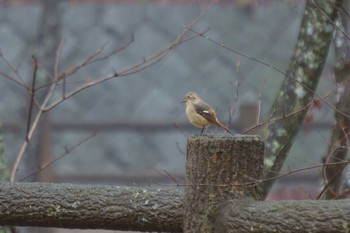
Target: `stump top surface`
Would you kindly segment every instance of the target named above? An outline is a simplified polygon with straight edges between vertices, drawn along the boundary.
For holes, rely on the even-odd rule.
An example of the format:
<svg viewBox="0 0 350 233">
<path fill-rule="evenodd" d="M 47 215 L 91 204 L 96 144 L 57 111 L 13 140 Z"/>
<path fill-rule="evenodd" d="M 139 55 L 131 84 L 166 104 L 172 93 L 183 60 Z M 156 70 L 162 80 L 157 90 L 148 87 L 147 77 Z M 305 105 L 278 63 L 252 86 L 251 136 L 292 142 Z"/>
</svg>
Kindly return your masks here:
<svg viewBox="0 0 350 233">
<path fill-rule="evenodd" d="M 212 135 L 207 134 L 203 135 L 191 135 L 189 138 L 189 140 L 210 140 L 208 141 L 215 140 L 221 140 L 240 141 L 261 141 L 261 137 L 258 135 L 249 135 L 235 134 L 234 136 L 230 135 L 223 135 L 225 134 L 219 135 Z"/>
</svg>

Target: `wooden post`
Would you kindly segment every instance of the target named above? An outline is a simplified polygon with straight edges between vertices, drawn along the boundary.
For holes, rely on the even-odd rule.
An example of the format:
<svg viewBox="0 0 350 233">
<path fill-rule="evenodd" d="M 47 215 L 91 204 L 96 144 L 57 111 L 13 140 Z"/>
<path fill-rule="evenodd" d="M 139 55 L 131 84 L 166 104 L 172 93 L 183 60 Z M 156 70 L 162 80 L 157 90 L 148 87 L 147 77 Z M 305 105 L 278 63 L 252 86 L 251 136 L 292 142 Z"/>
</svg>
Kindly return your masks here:
<svg viewBox="0 0 350 233">
<path fill-rule="evenodd" d="M 184 203 L 184 233 L 202 232 L 214 233 L 216 227 L 214 223 L 215 215 L 220 210 L 216 209 L 224 202 L 233 199 L 237 199 L 249 197 L 253 197 L 258 200 L 262 198 L 261 191 L 258 186 L 240 185 L 249 182 L 255 181 L 262 178 L 263 172 L 263 152 L 264 148 L 263 143 L 258 136 L 246 135 L 238 135 L 234 137 L 228 136 L 193 136 L 188 139 L 187 152 L 186 175 L 186 183 Z"/>
</svg>

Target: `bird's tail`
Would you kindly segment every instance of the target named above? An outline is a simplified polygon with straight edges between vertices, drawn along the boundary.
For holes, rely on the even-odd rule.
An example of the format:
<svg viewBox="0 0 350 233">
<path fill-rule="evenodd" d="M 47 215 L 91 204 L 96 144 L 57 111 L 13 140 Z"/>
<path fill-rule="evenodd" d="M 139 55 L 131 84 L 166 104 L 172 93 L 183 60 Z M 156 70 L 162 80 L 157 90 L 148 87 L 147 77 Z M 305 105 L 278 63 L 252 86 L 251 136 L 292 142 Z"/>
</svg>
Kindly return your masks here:
<svg viewBox="0 0 350 233">
<path fill-rule="evenodd" d="M 224 129 L 232 135 L 234 135 L 234 133 L 230 130 L 223 124 L 218 120 L 216 120 L 216 122 L 217 126 L 218 126 Z"/>
</svg>

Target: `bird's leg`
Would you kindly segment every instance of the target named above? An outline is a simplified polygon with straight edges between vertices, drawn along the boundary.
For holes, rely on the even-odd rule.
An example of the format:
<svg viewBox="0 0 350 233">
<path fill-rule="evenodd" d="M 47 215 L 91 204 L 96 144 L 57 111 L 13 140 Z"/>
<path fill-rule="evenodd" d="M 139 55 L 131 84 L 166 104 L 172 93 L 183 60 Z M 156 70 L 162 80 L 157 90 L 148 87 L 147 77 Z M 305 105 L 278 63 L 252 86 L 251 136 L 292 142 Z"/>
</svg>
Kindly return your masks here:
<svg viewBox="0 0 350 233">
<path fill-rule="evenodd" d="M 205 134 L 206 132 L 209 127 L 208 124 L 207 126 L 203 126 L 201 133 L 201 135 Z"/>
<path fill-rule="evenodd" d="M 201 132 L 200 136 L 201 135 L 202 135 L 205 129 L 205 126 L 203 126 Z"/>
</svg>

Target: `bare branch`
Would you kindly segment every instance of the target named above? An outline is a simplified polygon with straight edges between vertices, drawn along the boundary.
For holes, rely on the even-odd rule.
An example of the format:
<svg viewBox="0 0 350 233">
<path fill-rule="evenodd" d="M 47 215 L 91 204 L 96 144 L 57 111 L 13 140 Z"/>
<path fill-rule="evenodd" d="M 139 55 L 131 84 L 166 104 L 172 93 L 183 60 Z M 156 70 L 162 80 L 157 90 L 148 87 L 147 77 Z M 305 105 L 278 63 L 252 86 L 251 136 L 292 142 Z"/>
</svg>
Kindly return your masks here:
<svg viewBox="0 0 350 233">
<path fill-rule="evenodd" d="M 338 169 L 336 173 L 333 178 L 326 183 L 328 184 L 326 184 L 318 195 L 316 199 L 318 200 L 322 198 L 322 197 L 326 191 L 332 192 L 333 196 L 336 196 L 336 194 L 330 187 L 336 179 L 338 179 L 341 174 L 343 170 L 344 169 Z M 343 168 L 345 167 L 344 165 Z M 328 167 L 328 164 L 327 165 Z"/>
<path fill-rule="evenodd" d="M 260 121 L 261 113 L 261 105 L 262 93 L 267 80 L 268 79 L 264 79 L 261 86 L 258 98 L 258 109 L 256 123 L 257 125 Z"/>
<path fill-rule="evenodd" d="M 0 72 L 0 75 L 7 79 L 8 80 L 9 80 L 22 87 L 25 87 L 26 88 L 22 83 L 18 81 L 14 78 L 2 72 Z"/>
<path fill-rule="evenodd" d="M 31 126 L 29 131 L 26 136 L 26 140 L 24 141 L 16 158 L 10 177 L 10 182 L 12 183 L 15 181 L 16 175 L 19 165 L 23 158 L 28 147 L 30 141 L 34 133 L 38 126 L 39 121 L 41 117 L 44 112 L 43 110 L 48 103 L 53 94 L 55 88 L 57 84 L 56 82 L 53 82 L 50 87 L 42 103 L 39 107 L 38 111 Z"/>
<path fill-rule="evenodd" d="M 85 138 L 72 147 L 70 148 L 65 148 L 65 153 L 62 154 L 53 160 L 47 163 L 42 166 L 37 170 L 27 175 L 21 179 L 20 180 L 21 182 L 34 175 L 42 171 L 57 161 L 61 159 L 69 154 L 81 145 L 96 136 L 96 133 L 93 133 L 93 134 Z"/>
<path fill-rule="evenodd" d="M 80 63 L 76 66 L 73 67 L 59 76 L 57 81 L 59 81 L 68 77 L 74 74 L 78 71 L 83 67 L 85 66 L 94 60 L 97 56 L 103 52 L 103 48 L 98 48 L 97 51 L 96 51 Z"/>
<path fill-rule="evenodd" d="M 4 61 L 6 65 L 17 77 L 20 81 L 18 81 L 14 78 L 1 72 L 0 75 L 1 75 L 7 79 L 14 82 L 15 83 L 27 89 L 29 89 L 27 85 L 25 83 L 23 79 L 19 73 L 18 71 L 18 67 L 16 68 L 8 61 L 1 51 L 0 52 L 0 58 Z"/>
<path fill-rule="evenodd" d="M 291 175 L 292 174 L 319 168 L 325 165 L 323 164 L 319 164 L 317 165 L 303 168 L 294 170 L 287 170 L 289 171 L 272 177 L 261 179 L 252 179 L 252 181 L 251 181 L 240 183 L 220 184 L 210 184 L 210 185 L 203 183 L 199 183 L 193 184 L 189 183 L 183 184 L 176 184 L 176 186 L 188 186 L 192 185 L 205 186 L 222 187 L 233 186 L 231 187 L 240 186 L 247 186 L 251 187 L 259 185 L 262 183 L 267 182 Z M 343 164 L 349 164 L 350 162 L 350 161 L 343 161 L 341 162 L 330 163 L 326 165 L 329 166 L 337 166 Z M 163 185 L 166 186 L 175 186 L 173 185 Z"/>
<path fill-rule="evenodd" d="M 59 52 L 61 48 L 60 46 L 56 54 L 55 68 L 53 80 L 45 97 L 41 104 L 38 104 L 39 109 L 28 132 L 25 140 L 22 145 L 11 172 L 10 181 L 14 182 L 17 170 L 20 163 L 23 158 L 28 146 L 30 140 L 38 125 L 40 119 L 43 113 L 53 108 L 68 98 L 69 98 L 83 90 L 113 78 L 118 77 L 127 76 L 137 72 L 139 72 L 153 65 L 162 59 L 172 50 L 184 42 L 197 37 L 198 36 L 192 36 L 187 38 L 183 38 L 188 29 L 185 29 L 183 33 L 177 38 L 175 42 L 163 50 L 148 59 L 146 59 L 137 64 L 130 67 L 118 73 L 116 72 L 109 75 L 103 76 L 92 81 L 86 83 L 67 94 L 65 94 L 59 99 L 49 104 L 53 95 L 55 89 L 59 82 L 74 74 L 86 65 L 105 59 L 129 46 L 133 39 L 127 44 L 116 50 L 104 57 L 98 59 L 98 57 L 103 51 L 103 47 L 99 49 L 84 60 L 81 63 L 58 76 L 57 76 L 59 61 Z M 198 17 L 189 24 L 191 26 L 195 24 L 199 19 L 205 15 L 205 14 L 216 1 L 214 0 L 205 10 L 200 13 Z M 42 67 L 37 62 L 37 67 Z M 43 70 L 52 77 L 44 68 Z M 42 87 L 48 86 L 46 85 Z"/>
<path fill-rule="evenodd" d="M 300 111 L 302 111 L 306 108 L 310 107 L 315 101 L 319 99 L 312 99 L 308 104 L 303 107 L 300 108 L 293 112 L 285 114 L 284 115 L 275 117 L 275 113 L 271 115 L 268 119 L 259 123 L 259 122 L 255 125 L 249 128 L 245 131 L 243 132 L 244 134 L 249 132 L 254 129 L 263 125 L 266 124 L 270 123 L 271 121 L 275 121 L 282 120 L 293 115 L 294 114 Z M 327 98 L 333 94 L 334 90 L 333 89 L 327 93 L 323 96 L 322 95 L 322 99 L 326 99 Z"/>
<path fill-rule="evenodd" d="M 119 76 L 117 73 L 115 73 L 108 76 L 104 76 L 99 78 L 92 81 L 87 82 L 82 85 L 82 86 L 75 89 L 69 93 L 65 94 L 66 95 L 48 105 L 45 106 L 41 109 L 45 112 L 50 110 L 58 105 L 67 99 L 90 87 L 101 83 L 111 79 Z"/>
<path fill-rule="evenodd" d="M 26 141 L 30 141 L 29 140 L 28 136 L 31 124 L 31 120 L 33 112 L 33 104 L 35 97 L 35 89 L 37 74 L 38 66 L 37 59 L 33 56 L 32 55 L 33 65 L 33 70 L 32 83 L 31 88 L 29 92 L 30 97 L 28 113 L 27 122 L 26 139 Z"/>
<path fill-rule="evenodd" d="M 86 66 L 86 65 L 93 64 L 93 63 L 107 59 L 119 52 L 125 49 L 130 46 L 130 44 L 134 41 L 134 37 L 133 34 L 131 40 L 121 47 L 114 50 L 105 56 L 98 58 L 97 56 L 101 54 L 103 52 L 104 48 L 104 46 L 103 46 L 99 48 L 92 54 L 84 60 L 79 64 L 78 65 L 73 67 L 59 76 L 58 80 L 66 79 L 68 77 L 74 74 L 82 68 Z"/>
<path fill-rule="evenodd" d="M 238 92 L 240 85 L 240 76 L 239 74 L 240 62 L 238 62 L 237 61 L 235 69 L 236 67 L 237 78 L 234 86 L 235 92 L 231 106 L 230 111 L 229 122 L 229 126 L 231 122 L 231 121 L 237 110 L 238 101 L 239 97 L 239 90 Z"/>
<path fill-rule="evenodd" d="M 180 40 L 176 39 L 176 42 L 172 44 L 165 49 L 152 56 L 149 58 L 144 59 L 140 62 L 126 69 L 119 72 L 115 72 L 109 75 L 101 77 L 91 81 L 85 83 L 81 86 L 75 89 L 61 98 L 53 102 L 42 110 L 47 111 L 48 111 L 64 101 L 65 100 L 90 87 L 101 83 L 111 79 L 113 78 L 120 77 L 128 76 L 132 74 L 137 73 L 148 68 L 161 60 L 173 49 L 185 42 L 192 39 L 196 38 L 198 36 L 193 36 L 185 39 Z"/>
<path fill-rule="evenodd" d="M 134 38 L 135 40 L 133 33 L 131 38 L 130 41 L 129 41 L 124 45 L 114 50 L 113 50 L 105 56 L 101 57 L 102 58 L 97 58 L 90 62 L 89 64 L 95 63 L 100 61 L 105 60 L 118 53 L 124 50 L 130 46 L 134 41 Z"/>
<path fill-rule="evenodd" d="M 275 117 L 271 117 L 268 119 L 264 121 L 257 124 L 256 125 L 249 128 L 245 131 L 243 133 L 245 134 L 254 129 L 265 124 L 267 124 L 271 122 L 271 121 L 275 121 L 282 120 L 291 116 L 301 111 L 303 111 L 309 107 L 313 102 L 313 100 L 306 105 L 302 107 L 301 107 L 295 111 L 291 112 L 292 113 L 287 113 L 281 116 Z"/>
<path fill-rule="evenodd" d="M 340 27 L 335 23 L 333 21 L 320 7 L 316 2 L 313 2 L 315 7 L 319 10 L 324 17 L 332 24 L 337 31 L 341 32 L 341 34 L 343 34 L 349 41 L 350 39 L 350 38 L 344 30 L 344 29 Z M 340 10 L 340 9 L 335 3 L 334 6 L 339 12 Z M 341 6 L 343 10 L 343 12 L 346 12 L 344 8 L 344 6 Z"/>
<path fill-rule="evenodd" d="M 53 77 L 54 75 L 54 80 L 58 80 L 58 72 L 60 60 L 61 52 L 64 42 L 64 39 L 62 38 L 56 51 L 56 54 L 54 64 L 54 72 Z"/>
<path fill-rule="evenodd" d="M 335 111 L 345 116 L 350 118 L 350 115 L 349 115 L 338 109 L 333 105 L 326 100 L 324 99 L 315 91 L 314 90 L 295 78 L 292 77 L 280 69 L 275 66 L 268 63 L 255 58 L 230 48 L 222 43 L 220 43 L 209 37 L 204 35 L 204 33 L 201 33 L 191 28 L 186 28 L 190 31 L 194 33 L 199 36 L 200 36 L 217 45 L 233 53 L 241 56 L 248 59 L 263 65 L 272 69 L 283 75 L 287 78 L 297 83 L 303 87 L 303 88 L 311 93 L 312 93 L 328 106 L 334 110 Z"/>
</svg>

